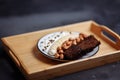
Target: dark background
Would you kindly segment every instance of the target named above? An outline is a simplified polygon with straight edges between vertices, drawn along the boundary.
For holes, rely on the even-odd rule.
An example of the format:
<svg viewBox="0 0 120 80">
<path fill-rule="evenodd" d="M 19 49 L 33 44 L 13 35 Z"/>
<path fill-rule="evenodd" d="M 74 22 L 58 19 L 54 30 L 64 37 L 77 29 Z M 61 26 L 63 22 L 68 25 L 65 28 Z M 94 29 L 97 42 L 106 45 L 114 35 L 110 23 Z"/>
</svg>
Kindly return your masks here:
<svg viewBox="0 0 120 80">
<path fill-rule="evenodd" d="M 51 28 L 57 26 L 70 24 L 83 21 L 89 20 L 93 20 L 100 24 L 106 25 L 107 26 L 114 31 L 120 35 L 120 0 L 0 0 L 0 38 L 13 35 L 29 32 L 43 29 L 47 28 Z M 55 78 L 54 80 L 101 80 L 120 80 L 120 63 L 119 61 L 117 62 L 92 69 L 87 70 L 71 74 L 60 77 Z M 13 62 L 9 57 L 4 50 L 0 40 L 0 80 L 25 80 L 25 79 L 22 74 L 17 68 Z"/>
</svg>

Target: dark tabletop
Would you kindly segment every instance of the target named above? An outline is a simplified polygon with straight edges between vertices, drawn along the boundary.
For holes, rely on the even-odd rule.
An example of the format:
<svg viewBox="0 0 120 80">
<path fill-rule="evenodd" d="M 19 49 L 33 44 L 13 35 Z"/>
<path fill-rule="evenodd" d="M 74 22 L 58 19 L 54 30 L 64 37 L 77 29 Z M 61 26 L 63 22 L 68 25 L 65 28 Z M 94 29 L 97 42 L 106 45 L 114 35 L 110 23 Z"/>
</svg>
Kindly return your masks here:
<svg viewBox="0 0 120 80">
<path fill-rule="evenodd" d="M 120 35 L 120 0 L 0 0 L 0 38 L 13 35 L 30 32 L 43 29 L 50 28 L 57 26 L 70 24 L 83 21 L 92 20 L 96 21 L 97 23 L 102 24 L 107 26 L 114 31 Z M 78 72 L 76 73 L 71 74 L 56 78 L 54 80 L 101 80 L 120 80 L 120 61 L 95 68 Z M 25 80 L 25 79 L 22 74 L 19 70 L 15 65 L 11 59 L 6 53 L 3 48 L 2 45 L 1 40 L 0 42 L 0 80 Z"/>
</svg>

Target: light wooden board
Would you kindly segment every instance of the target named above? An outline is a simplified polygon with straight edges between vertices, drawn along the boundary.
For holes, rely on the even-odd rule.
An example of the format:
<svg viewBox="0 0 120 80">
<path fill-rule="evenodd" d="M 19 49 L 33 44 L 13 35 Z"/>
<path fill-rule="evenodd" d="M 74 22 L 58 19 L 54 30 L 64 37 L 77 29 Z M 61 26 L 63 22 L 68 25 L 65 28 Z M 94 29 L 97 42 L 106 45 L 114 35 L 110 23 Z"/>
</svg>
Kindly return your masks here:
<svg viewBox="0 0 120 80">
<path fill-rule="evenodd" d="M 60 26 L 56 28 L 49 29 L 43 30 L 27 33 L 2 38 L 3 45 L 10 56 L 14 60 L 16 64 L 23 73 L 27 78 L 32 80 L 50 79 L 55 77 L 82 70 L 98 66 L 120 60 L 120 36 L 108 28 L 104 26 L 99 25 L 93 21 L 87 21 L 85 22 L 77 23 L 69 25 L 64 26 Z M 90 34 L 96 35 L 95 36 L 96 38 L 100 40 L 101 43 L 99 51 L 94 56 L 84 59 L 77 60 L 65 63 L 56 61 L 49 59 L 42 55 L 41 54 L 37 48 L 37 43 L 40 38 L 47 34 L 58 31 L 64 31 L 75 31 L 82 32 L 89 35 Z M 114 42 L 109 39 L 103 34 L 102 35 L 102 31 L 105 31 L 111 35 L 116 38 L 116 42 Z"/>
</svg>

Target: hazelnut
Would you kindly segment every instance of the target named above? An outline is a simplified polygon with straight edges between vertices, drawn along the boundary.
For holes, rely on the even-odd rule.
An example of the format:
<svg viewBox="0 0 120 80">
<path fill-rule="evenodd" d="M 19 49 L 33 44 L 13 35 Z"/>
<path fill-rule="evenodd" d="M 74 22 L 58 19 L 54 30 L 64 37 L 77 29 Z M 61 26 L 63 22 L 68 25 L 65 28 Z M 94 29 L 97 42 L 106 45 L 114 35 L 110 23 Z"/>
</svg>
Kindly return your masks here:
<svg viewBox="0 0 120 80">
<path fill-rule="evenodd" d="M 63 50 L 61 49 L 57 52 L 60 54 L 64 53 L 63 52 Z"/>
<path fill-rule="evenodd" d="M 62 49 L 60 46 L 58 47 L 57 48 L 58 51 Z"/>
<path fill-rule="evenodd" d="M 76 45 L 77 45 L 77 44 L 76 40 L 73 40 L 73 44 Z"/>
<path fill-rule="evenodd" d="M 63 44 L 62 47 L 64 49 L 68 49 L 70 47 L 65 44 Z"/>
<path fill-rule="evenodd" d="M 62 54 L 60 54 L 60 59 L 64 59 L 64 55 Z"/>
<path fill-rule="evenodd" d="M 88 36 L 88 35 L 81 33 L 79 34 L 83 36 L 83 38 L 89 37 Z"/>
<path fill-rule="evenodd" d="M 59 58 L 61 56 L 57 53 L 55 53 L 55 58 Z"/>
<path fill-rule="evenodd" d="M 68 46 L 70 46 L 72 42 L 73 41 L 67 41 L 66 44 Z"/>
<path fill-rule="evenodd" d="M 79 43 L 80 42 L 80 38 L 78 38 L 80 37 L 76 38 L 76 42 Z"/>
<path fill-rule="evenodd" d="M 84 40 L 83 35 L 81 33 L 79 36 L 80 40 Z"/>
</svg>

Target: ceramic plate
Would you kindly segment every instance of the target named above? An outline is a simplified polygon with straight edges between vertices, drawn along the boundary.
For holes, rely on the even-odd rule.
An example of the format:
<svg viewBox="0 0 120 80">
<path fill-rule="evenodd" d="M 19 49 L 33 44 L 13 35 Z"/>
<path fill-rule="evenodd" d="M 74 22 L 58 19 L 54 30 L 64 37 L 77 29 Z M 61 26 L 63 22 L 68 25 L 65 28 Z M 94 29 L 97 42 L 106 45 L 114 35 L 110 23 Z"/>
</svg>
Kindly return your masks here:
<svg viewBox="0 0 120 80">
<path fill-rule="evenodd" d="M 54 44 L 54 42 L 63 37 L 71 34 L 79 35 L 81 33 L 77 32 L 71 32 L 66 31 L 62 32 L 56 32 L 48 34 L 44 36 L 38 41 L 38 46 L 37 44 L 39 51 L 40 49 L 41 54 L 42 54 L 47 57 L 54 60 L 61 61 L 68 61 L 70 60 L 65 60 L 57 59 L 52 55 L 49 54 L 49 50 L 52 45 Z M 80 58 L 80 59 L 89 57 L 95 54 L 96 54 L 99 49 L 99 46 L 98 46 L 95 48 L 90 52 Z"/>
</svg>

